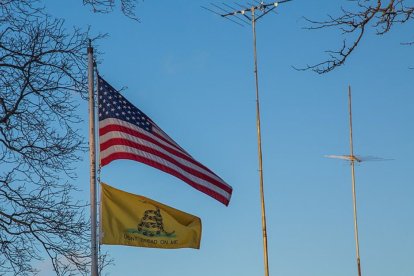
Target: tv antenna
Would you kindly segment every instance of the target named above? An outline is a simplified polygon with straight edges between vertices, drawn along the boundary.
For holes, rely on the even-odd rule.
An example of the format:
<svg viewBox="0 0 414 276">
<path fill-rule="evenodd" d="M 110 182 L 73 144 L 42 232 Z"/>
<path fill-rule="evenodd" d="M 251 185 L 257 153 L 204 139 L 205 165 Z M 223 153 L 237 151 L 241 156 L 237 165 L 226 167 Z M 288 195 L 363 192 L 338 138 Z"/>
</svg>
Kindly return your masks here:
<svg viewBox="0 0 414 276">
<path fill-rule="evenodd" d="M 263 1 L 254 0 L 254 3 L 247 3 L 247 5 L 241 5 L 238 3 L 233 3 L 239 7 L 237 8 L 225 3 L 221 6 L 212 3 L 210 8 L 204 6 L 203 8 L 231 21 L 236 24 L 242 26 L 251 24 L 253 33 L 253 44 L 254 66 L 256 97 L 256 125 L 257 129 L 258 151 L 259 173 L 260 181 L 259 179 L 261 205 L 262 227 L 263 244 L 264 264 L 264 268 L 265 276 L 269 276 L 268 259 L 267 237 L 266 224 L 266 217 L 263 180 L 263 166 L 262 155 L 261 138 L 260 115 L 260 111 L 259 90 L 257 58 L 256 37 L 256 22 L 270 12 L 275 12 L 276 7 L 280 4 L 292 1 L 293 0 L 284 0 L 276 2 L 266 3 Z"/>
<path fill-rule="evenodd" d="M 357 263 L 358 275 L 361 276 L 361 265 L 360 261 L 359 242 L 358 234 L 357 211 L 356 199 L 355 178 L 355 172 L 354 167 L 355 161 L 360 162 L 363 160 L 354 155 L 353 148 L 353 143 L 352 120 L 352 113 L 351 92 L 351 88 L 349 85 L 348 90 L 348 99 L 349 115 L 350 137 L 350 155 L 328 155 L 325 157 L 331 158 L 342 159 L 350 161 L 351 167 L 352 184 L 353 200 L 354 227 L 354 232 L 356 248 L 356 257 Z"/>
<path fill-rule="evenodd" d="M 350 162 L 351 168 L 352 183 L 353 201 L 354 225 L 354 232 L 356 248 L 356 257 L 358 273 L 358 276 L 361 276 L 361 267 L 359 247 L 358 229 L 357 216 L 356 191 L 355 184 L 355 172 L 354 168 L 355 162 L 374 161 L 385 161 L 391 159 L 385 159 L 377 157 L 369 156 L 362 157 L 354 155 L 353 146 L 353 141 L 352 118 L 352 107 L 351 88 L 349 85 L 348 90 L 348 99 L 349 117 L 350 139 L 350 155 L 327 155 L 324 157 L 330 158 L 346 160 Z"/>
</svg>

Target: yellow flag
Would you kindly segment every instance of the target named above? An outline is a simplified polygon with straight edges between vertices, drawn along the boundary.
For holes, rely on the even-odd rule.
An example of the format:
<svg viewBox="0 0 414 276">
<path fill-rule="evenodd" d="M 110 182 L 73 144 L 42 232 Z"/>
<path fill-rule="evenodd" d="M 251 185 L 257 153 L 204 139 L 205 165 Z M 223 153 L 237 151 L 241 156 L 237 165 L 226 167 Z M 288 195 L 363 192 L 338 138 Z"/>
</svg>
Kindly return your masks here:
<svg viewBox="0 0 414 276">
<path fill-rule="evenodd" d="M 147 198 L 122 191 L 101 182 L 101 203 L 100 218 L 101 244 L 122 245 L 145 247 L 170 249 L 179 248 L 200 248 L 201 230 L 201 222 L 200 218 L 165 205 Z"/>
</svg>

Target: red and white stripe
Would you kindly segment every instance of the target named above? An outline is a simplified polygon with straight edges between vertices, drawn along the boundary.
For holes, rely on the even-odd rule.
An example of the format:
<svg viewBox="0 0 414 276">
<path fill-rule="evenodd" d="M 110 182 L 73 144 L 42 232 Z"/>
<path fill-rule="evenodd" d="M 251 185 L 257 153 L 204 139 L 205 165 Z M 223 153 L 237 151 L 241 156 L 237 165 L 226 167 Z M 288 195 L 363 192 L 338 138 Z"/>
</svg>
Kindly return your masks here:
<svg viewBox="0 0 414 276">
<path fill-rule="evenodd" d="M 100 165 L 104 166 L 117 159 L 128 159 L 138 161 L 163 171 L 177 177 L 190 185 L 196 189 L 212 197 L 226 205 L 228 205 L 232 192 L 232 188 L 219 177 L 206 167 L 194 159 L 159 128 L 152 121 L 153 127 L 152 133 L 134 125 L 119 119 L 112 118 L 108 118 L 99 122 L 100 158 Z"/>
</svg>

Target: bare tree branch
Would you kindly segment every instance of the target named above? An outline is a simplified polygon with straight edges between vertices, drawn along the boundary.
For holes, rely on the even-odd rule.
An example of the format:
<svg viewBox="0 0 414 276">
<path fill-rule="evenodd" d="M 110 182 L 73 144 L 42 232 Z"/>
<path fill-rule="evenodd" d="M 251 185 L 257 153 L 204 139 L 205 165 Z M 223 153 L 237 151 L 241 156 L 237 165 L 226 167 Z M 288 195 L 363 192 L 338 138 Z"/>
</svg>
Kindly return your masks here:
<svg viewBox="0 0 414 276">
<path fill-rule="evenodd" d="M 409 4 L 407 0 L 350 0 L 349 2 L 354 3 L 355 7 L 351 9 L 341 8 L 341 14 L 337 16 L 328 15 L 327 19 L 323 21 L 316 21 L 305 18 L 311 25 L 305 29 L 313 30 L 329 28 L 338 28 L 342 33 L 345 38 L 340 49 L 332 51 L 325 51 L 328 55 L 326 60 L 316 64 L 308 65 L 303 68 L 296 69 L 301 70 L 312 70 L 320 74 L 327 73 L 344 64 L 347 59 L 354 51 L 360 43 L 365 34 L 367 29 L 371 28 L 374 29 L 377 35 L 382 35 L 390 31 L 395 25 L 405 23 L 413 19 L 414 6 Z"/>
<path fill-rule="evenodd" d="M 83 0 L 84 5 L 88 5 L 92 7 L 94 12 L 106 13 L 111 12 L 115 9 L 115 6 L 117 1 L 112 0 Z M 120 4 L 120 8 L 124 15 L 130 18 L 139 22 L 141 22 L 140 21 L 136 14 L 137 0 L 120 0 L 118 1 Z"/>
</svg>

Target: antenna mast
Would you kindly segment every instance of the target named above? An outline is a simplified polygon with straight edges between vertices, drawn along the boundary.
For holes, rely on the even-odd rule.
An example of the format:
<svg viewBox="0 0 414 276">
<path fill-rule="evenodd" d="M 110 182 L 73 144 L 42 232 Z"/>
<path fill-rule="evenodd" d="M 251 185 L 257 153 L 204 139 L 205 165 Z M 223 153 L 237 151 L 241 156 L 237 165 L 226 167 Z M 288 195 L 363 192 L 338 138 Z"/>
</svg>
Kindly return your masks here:
<svg viewBox="0 0 414 276">
<path fill-rule="evenodd" d="M 359 243 L 358 233 L 357 212 L 356 198 L 355 177 L 355 171 L 354 169 L 355 161 L 358 162 L 367 161 L 372 160 L 370 161 L 384 160 L 384 159 L 373 157 L 362 158 L 358 156 L 358 157 L 354 155 L 353 146 L 353 140 L 352 117 L 352 104 L 351 91 L 351 87 L 349 84 L 348 91 L 348 97 L 349 119 L 350 141 L 350 155 L 328 155 L 324 157 L 337 159 L 341 159 L 349 161 L 351 166 L 352 185 L 353 201 L 354 228 L 354 232 L 356 248 L 356 258 L 357 262 L 358 276 L 361 276 L 361 267 L 360 260 Z"/>
<path fill-rule="evenodd" d="M 360 262 L 359 243 L 358 233 L 357 212 L 356 198 L 355 179 L 354 164 L 356 159 L 353 152 L 353 145 L 352 124 L 352 113 L 351 92 L 351 86 L 348 87 L 349 108 L 349 112 L 350 134 L 350 156 L 352 180 L 353 203 L 354 225 L 354 231 L 356 247 L 356 257 L 357 263 L 358 275 L 361 276 L 361 266 Z"/>
<path fill-rule="evenodd" d="M 248 3 L 249 7 L 243 6 L 237 3 L 234 3 L 243 9 L 236 9 L 227 4 L 223 3 L 223 8 L 215 4 L 211 4 L 213 9 L 202 7 L 220 16 L 229 20 L 238 25 L 251 24 L 253 33 L 253 44 L 254 66 L 256 97 L 256 119 L 257 135 L 258 151 L 259 173 L 260 181 L 259 179 L 261 205 L 262 227 L 263 244 L 264 264 L 264 271 L 265 276 L 269 276 L 267 239 L 265 202 L 264 196 L 263 173 L 262 148 L 261 143 L 260 111 L 259 90 L 256 41 L 256 22 L 261 18 L 270 12 L 272 12 L 281 3 L 288 2 L 292 0 L 284 0 L 277 2 L 267 3 L 256 1 L 256 5 Z"/>
</svg>

